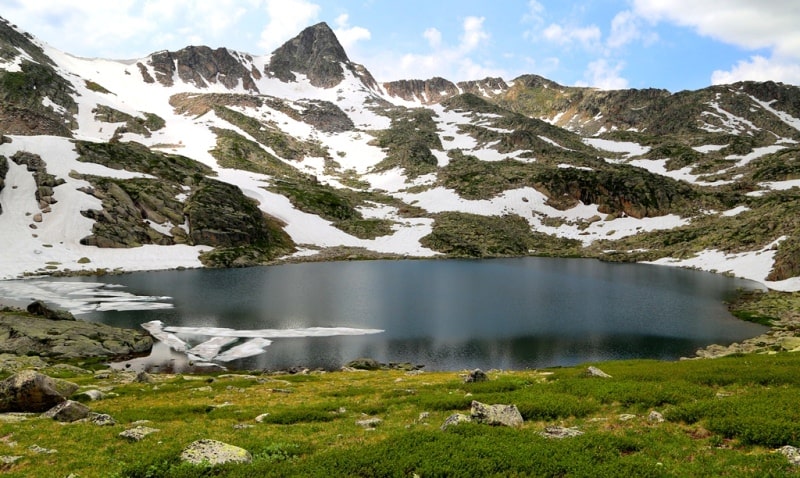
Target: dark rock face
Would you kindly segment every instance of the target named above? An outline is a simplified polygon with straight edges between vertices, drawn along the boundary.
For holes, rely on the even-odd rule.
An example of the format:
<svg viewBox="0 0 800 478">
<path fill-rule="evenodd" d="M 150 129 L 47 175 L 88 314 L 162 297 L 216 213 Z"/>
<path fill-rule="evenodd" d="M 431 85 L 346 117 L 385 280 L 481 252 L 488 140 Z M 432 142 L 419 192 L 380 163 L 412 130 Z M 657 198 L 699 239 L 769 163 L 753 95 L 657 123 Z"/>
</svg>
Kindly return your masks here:
<svg viewBox="0 0 800 478">
<path fill-rule="evenodd" d="M 27 57 L 20 61 L 20 71 L 0 71 L 0 131 L 10 134 L 29 135 L 45 134 L 71 137 L 70 128 L 77 126 L 74 115 L 78 112 L 78 107 L 72 96 L 75 92 L 71 84 L 57 73 L 50 58 L 33 42 L 31 36 L 18 31 L 4 19 L 0 18 L 0 59 L 11 61 L 21 55 L 21 50 Z M 60 112 L 42 102 L 46 98 L 62 108 Z"/>
<path fill-rule="evenodd" d="M 47 376 L 31 370 L 26 370 L 13 375 L 0 383 L 0 412 L 33 412 L 37 413 L 44 412 L 65 401 L 67 397 L 76 391 L 79 386 L 63 381 L 58 381 Z"/>
<path fill-rule="evenodd" d="M 383 86 L 385 90 L 389 95 L 401 98 L 408 101 L 420 101 L 424 104 L 435 104 L 440 102 L 447 98 L 460 94 L 458 87 L 450 81 L 440 77 L 435 77 L 427 80 L 402 80 L 384 83 Z"/>
<path fill-rule="evenodd" d="M 265 73 L 286 82 L 292 82 L 297 80 L 295 73 L 299 73 L 307 75 L 312 85 L 325 88 L 330 88 L 340 83 L 344 77 L 344 72 L 342 64 L 350 64 L 350 60 L 333 32 L 327 24 L 323 22 L 305 29 L 296 37 L 290 40 L 273 52 L 271 60 Z"/>
<path fill-rule="evenodd" d="M 29 152 L 19 151 L 10 158 L 18 165 L 25 165 L 27 170 L 33 173 L 33 177 L 36 184 L 35 196 L 41 210 L 46 212 L 49 211 L 49 206 L 57 202 L 54 197 L 54 188 L 65 183 L 64 179 L 55 177 L 54 175 L 47 173 L 46 164 L 40 156 Z"/>
<path fill-rule="evenodd" d="M 191 46 L 175 52 L 164 51 L 153 54 L 149 61 L 155 72 L 156 80 L 166 86 L 172 86 L 175 73 L 182 80 L 202 88 L 206 88 L 211 84 L 219 82 L 229 89 L 235 88 L 241 84 L 247 91 L 258 92 L 251 70 L 244 66 L 243 62 L 252 60 L 252 58 L 232 52 L 224 48 L 219 48 L 215 50 L 205 46 Z M 140 66 L 144 81 L 149 83 L 152 79 L 146 69 Z"/>
<path fill-rule="evenodd" d="M 4 156 L 0 155 L 0 192 L 2 191 L 5 185 L 4 183 L 6 175 L 9 169 L 7 158 Z M 0 214 L 2 214 L 2 208 L 0 205 Z"/>
<path fill-rule="evenodd" d="M 488 77 L 482 80 L 468 81 L 457 82 L 457 86 L 465 93 L 471 93 L 484 96 L 491 96 L 503 93 L 508 90 L 509 86 L 501 77 Z"/>
<path fill-rule="evenodd" d="M 191 240 L 193 244 L 209 245 L 215 247 L 230 247 L 266 243 L 270 241 L 269 229 L 263 216 L 254 201 L 246 197 L 237 186 L 206 178 L 187 201 L 185 210 L 189 223 Z"/>
</svg>

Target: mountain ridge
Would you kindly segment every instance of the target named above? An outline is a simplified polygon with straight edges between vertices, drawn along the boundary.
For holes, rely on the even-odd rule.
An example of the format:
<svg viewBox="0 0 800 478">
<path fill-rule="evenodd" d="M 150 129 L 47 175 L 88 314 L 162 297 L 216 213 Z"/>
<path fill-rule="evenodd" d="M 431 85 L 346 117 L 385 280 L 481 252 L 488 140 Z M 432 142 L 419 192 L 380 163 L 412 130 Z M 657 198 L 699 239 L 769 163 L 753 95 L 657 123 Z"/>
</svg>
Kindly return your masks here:
<svg viewBox="0 0 800 478">
<path fill-rule="evenodd" d="M 728 272 L 785 289 L 800 289 L 800 224 L 795 220 L 800 132 L 800 88 L 772 82 L 747 82 L 674 93 L 655 89 L 610 91 L 564 86 L 537 75 L 455 82 L 442 78 L 377 83 L 366 67 L 352 62 L 327 23 L 310 26 L 269 55 L 255 56 L 222 48 L 192 46 L 127 62 L 71 57 L 2 22 L 0 31 L 0 157 L 7 158 L 0 177 L 0 225 L 8 232 L 1 278 L 38 273 L 71 273 L 95 270 L 247 265 L 341 255 L 434 257 L 449 256 L 565 255 L 654 262 Z M 23 153 L 38 157 L 39 173 L 13 160 Z M 59 185 L 42 183 L 45 173 L 59 179 Z"/>
</svg>

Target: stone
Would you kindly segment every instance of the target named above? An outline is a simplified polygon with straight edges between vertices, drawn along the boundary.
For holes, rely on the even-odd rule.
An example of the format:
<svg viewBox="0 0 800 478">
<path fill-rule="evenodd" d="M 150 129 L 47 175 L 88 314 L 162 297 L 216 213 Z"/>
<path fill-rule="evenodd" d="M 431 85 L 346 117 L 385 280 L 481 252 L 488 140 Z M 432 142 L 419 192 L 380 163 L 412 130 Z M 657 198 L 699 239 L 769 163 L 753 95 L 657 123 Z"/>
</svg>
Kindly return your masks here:
<svg viewBox="0 0 800 478">
<path fill-rule="evenodd" d="M 228 463 L 248 463 L 252 461 L 252 455 L 245 449 L 232 445 L 214 440 L 206 439 L 202 439 L 192 443 L 181 453 L 180 458 L 182 461 L 197 465 L 201 464 L 214 465 L 218 465 Z"/>
<path fill-rule="evenodd" d="M 0 457 L 0 463 L 5 464 L 12 464 L 18 460 L 22 458 L 22 456 L 17 456 L 3 455 L 1 456 Z"/>
<path fill-rule="evenodd" d="M 145 438 L 147 435 L 161 431 L 154 428 L 142 426 L 137 426 L 135 427 L 121 432 L 118 436 L 134 442 L 138 442 Z"/>
<path fill-rule="evenodd" d="M 800 450 L 796 447 L 787 445 L 777 450 L 777 451 L 785 456 L 791 465 L 796 466 L 800 466 Z"/>
<path fill-rule="evenodd" d="M 142 371 L 135 376 L 134 382 L 139 383 L 148 383 L 146 384 L 154 383 L 154 380 L 152 376 L 146 372 Z"/>
<path fill-rule="evenodd" d="M 49 307 L 44 302 L 37 300 L 27 306 L 27 310 L 30 314 L 41 316 L 50 320 L 65 320 L 72 321 L 76 320 L 70 312 Z"/>
<path fill-rule="evenodd" d="M 355 421 L 356 425 L 366 429 L 373 429 L 382 423 L 382 419 L 378 418 L 371 418 Z"/>
<path fill-rule="evenodd" d="M 440 428 L 441 430 L 445 430 L 452 426 L 456 426 L 463 423 L 468 423 L 472 422 L 471 417 L 464 414 L 458 413 L 450 416 L 444 421 Z"/>
<path fill-rule="evenodd" d="M 53 454 L 57 453 L 57 450 L 53 449 L 48 449 L 40 446 L 36 444 L 32 445 L 28 448 L 28 449 L 33 452 L 39 454 Z"/>
<path fill-rule="evenodd" d="M 522 425 L 524 420 L 516 405 L 505 405 L 501 404 L 489 405 L 473 400 L 471 406 L 471 411 L 470 416 L 472 421 L 493 426 L 501 426 L 518 427 Z"/>
<path fill-rule="evenodd" d="M 664 415 L 659 412 L 655 411 L 651 411 L 648 416 L 648 421 L 652 423 L 663 423 L 665 420 Z"/>
<path fill-rule="evenodd" d="M 92 412 L 91 411 L 84 420 L 88 422 L 94 424 L 98 426 L 113 426 L 117 424 L 114 418 L 107 414 L 103 414 Z"/>
<path fill-rule="evenodd" d="M 621 421 L 629 421 L 634 419 L 638 417 L 637 416 L 633 414 L 622 414 L 617 418 Z"/>
<path fill-rule="evenodd" d="M 44 412 L 64 401 L 78 389 L 78 385 L 62 380 L 54 379 L 45 375 L 32 370 L 26 370 L 13 375 L 0 383 L 0 412 Z"/>
<path fill-rule="evenodd" d="M 81 402 L 87 402 L 103 400 L 104 396 L 103 392 L 95 389 L 90 389 L 92 390 L 87 390 L 79 393 L 74 396 L 75 399 Z"/>
<path fill-rule="evenodd" d="M 86 418 L 91 410 L 88 407 L 79 402 L 69 400 L 64 401 L 42 414 L 42 418 L 51 418 L 57 421 L 69 423 Z"/>
<path fill-rule="evenodd" d="M 468 374 L 464 379 L 464 383 L 484 382 L 490 380 L 486 373 L 479 369 L 475 369 Z"/>
<path fill-rule="evenodd" d="M 608 374 L 596 367 L 592 366 L 591 366 L 587 368 L 586 372 L 586 376 L 590 377 L 605 378 L 613 378 Z"/>
<path fill-rule="evenodd" d="M 254 418 L 257 423 L 262 423 L 270 414 L 268 413 L 263 413 Z"/>
<path fill-rule="evenodd" d="M 571 428 L 556 426 L 550 426 L 545 428 L 545 430 L 539 433 L 546 438 L 551 438 L 560 439 L 574 437 L 582 435 L 584 433 L 576 428 L 572 427 Z"/>
<path fill-rule="evenodd" d="M 358 358 L 347 363 L 345 366 L 346 367 L 358 370 L 377 370 L 381 369 L 381 364 L 375 360 L 370 358 Z"/>
</svg>

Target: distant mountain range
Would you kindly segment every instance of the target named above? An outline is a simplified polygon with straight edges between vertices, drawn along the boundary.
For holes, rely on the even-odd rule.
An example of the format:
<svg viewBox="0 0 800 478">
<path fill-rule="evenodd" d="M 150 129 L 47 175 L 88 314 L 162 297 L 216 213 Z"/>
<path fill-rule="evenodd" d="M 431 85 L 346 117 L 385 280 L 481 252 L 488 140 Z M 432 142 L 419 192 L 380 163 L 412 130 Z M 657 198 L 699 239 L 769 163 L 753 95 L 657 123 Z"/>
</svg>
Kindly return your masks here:
<svg viewBox="0 0 800 478">
<path fill-rule="evenodd" d="M 310 27 L 266 57 L 196 45 L 129 61 L 77 58 L 46 44 L 0 19 L 0 279 L 26 275 L 190 267 L 236 267 L 290 260 L 391 257 L 500 257 L 533 255 L 594 257 L 613 261 L 646 261 L 729 273 L 763 282 L 776 289 L 800 290 L 800 88 L 786 84 L 746 82 L 675 93 L 657 89 L 608 91 L 564 86 L 536 75 L 457 82 L 439 78 L 377 82 L 365 66 L 352 62 L 330 28 L 324 22 Z"/>
</svg>

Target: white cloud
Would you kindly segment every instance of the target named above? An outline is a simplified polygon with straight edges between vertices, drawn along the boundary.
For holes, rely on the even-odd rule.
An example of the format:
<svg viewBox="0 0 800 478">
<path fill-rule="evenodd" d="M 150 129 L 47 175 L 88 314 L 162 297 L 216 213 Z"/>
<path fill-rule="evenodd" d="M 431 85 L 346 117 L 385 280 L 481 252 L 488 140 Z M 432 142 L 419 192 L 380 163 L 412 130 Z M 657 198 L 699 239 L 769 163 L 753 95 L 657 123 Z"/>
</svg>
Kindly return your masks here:
<svg viewBox="0 0 800 478">
<path fill-rule="evenodd" d="M 428 42 L 431 47 L 435 49 L 441 47 L 442 37 L 442 33 L 437 29 L 432 27 L 424 30 L 423 36 Z"/>
<path fill-rule="evenodd" d="M 620 76 L 620 72 L 624 69 L 625 64 L 621 61 L 612 66 L 606 59 L 599 59 L 589 63 L 584 76 L 587 80 L 586 82 L 577 82 L 575 86 L 589 86 L 606 90 L 611 90 L 626 89 L 628 86 L 628 80 Z"/>
<path fill-rule="evenodd" d="M 551 24 L 542 31 L 542 36 L 549 41 L 564 46 L 577 42 L 586 48 L 592 48 L 597 45 L 600 40 L 602 35 L 600 30 L 597 26 L 593 25 L 586 27 L 566 27 L 556 24 Z"/>
<path fill-rule="evenodd" d="M 800 65 L 796 63 L 786 62 L 768 59 L 761 56 L 754 56 L 747 60 L 741 60 L 729 71 L 716 70 L 712 73 L 711 78 L 712 84 L 729 84 L 741 81 L 779 81 L 796 85 L 800 85 Z"/>
<path fill-rule="evenodd" d="M 425 54 L 406 53 L 398 57 L 384 52 L 369 61 L 371 71 L 382 81 L 387 80 L 416 78 L 422 79 L 439 76 L 455 81 L 480 79 L 489 76 L 503 76 L 505 71 L 476 61 L 469 55 L 483 46 L 491 39 L 490 33 L 484 30 L 484 17 L 466 17 L 462 23 L 462 29 L 457 45 L 446 46 L 443 41 L 441 32 L 435 28 L 428 28 L 422 35 L 432 48 L 432 52 Z"/>
<path fill-rule="evenodd" d="M 341 14 L 336 18 L 334 32 L 345 50 L 352 48 L 358 41 L 371 39 L 371 33 L 368 29 L 361 27 L 349 25 L 349 14 Z"/>
<path fill-rule="evenodd" d="M 800 57 L 800 3 L 790 0 L 727 0 L 723 3 L 693 0 L 634 0 L 634 7 L 637 14 L 653 21 L 670 21 L 683 26 L 693 27 L 700 34 L 728 43 L 751 49 L 772 48 L 780 55 Z"/>
<path fill-rule="evenodd" d="M 463 33 L 461 37 L 461 45 L 458 49 L 466 53 L 473 50 L 491 37 L 483 28 L 484 17 L 474 17 L 470 16 L 465 19 L 463 23 Z"/>
<path fill-rule="evenodd" d="M 633 42 L 639 40 L 642 36 L 638 23 L 638 18 L 632 11 L 622 11 L 616 15 L 612 20 L 611 27 L 611 31 L 606 43 L 611 48 L 619 48 L 625 45 Z"/>
<path fill-rule="evenodd" d="M 728 71 L 715 71 L 712 75 L 712 83 L 727 83 L 746 79 L 755 80 L 771 80 L 799 84 L 800 52 L 800 3 L 793 0 L 726 0 L 723 4 L 716 2 L 706 2 L 694 0 L 634 0 L 634 10 L 637 14 L 654 22 L 665 21 L 693 29 L 699 34 L 723 42 L 751 50 L 766 49 L 770 51 L 769 60 L 760 54 L 747 60 L 741 60 Z"/>
<path fill-rule="evenodd" d="M 265 52 L 271 52 L 295 36 L 303 29 L 317 21 L 321 7 L 306 0 L 266 0 L 266 8 L 269 18 L 269 22 L 261 33 L 259 45 Z"/>
</svg>

